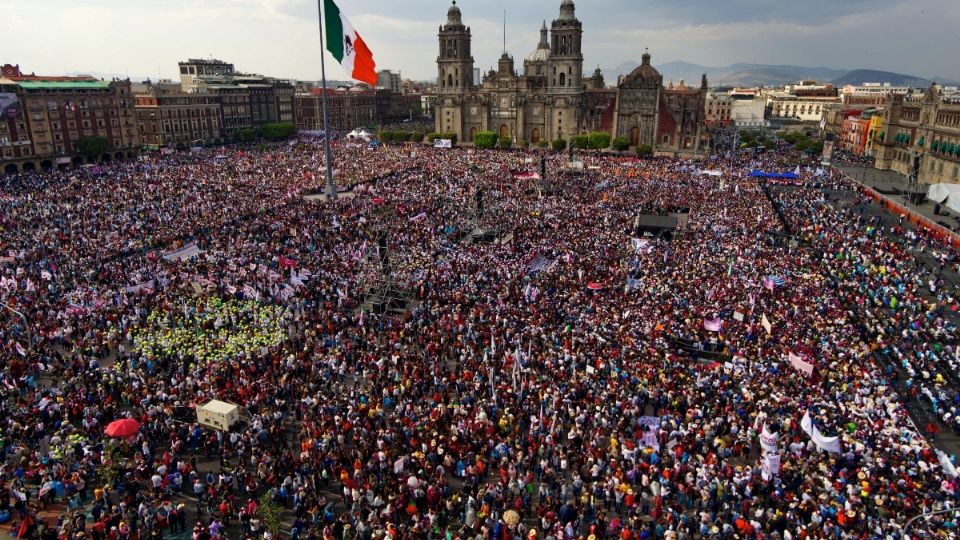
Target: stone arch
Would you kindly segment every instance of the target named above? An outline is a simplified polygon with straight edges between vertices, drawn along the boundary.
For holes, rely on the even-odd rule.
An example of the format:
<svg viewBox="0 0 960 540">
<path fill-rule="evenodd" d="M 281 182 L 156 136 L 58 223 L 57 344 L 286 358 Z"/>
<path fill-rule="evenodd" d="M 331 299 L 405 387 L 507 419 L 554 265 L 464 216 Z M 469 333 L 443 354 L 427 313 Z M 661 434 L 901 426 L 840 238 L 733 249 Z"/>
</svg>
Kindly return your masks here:
<svg viewBox="0 0 960 540">
<path fill-rule="evenodd" d="M 477 128 L 473 126 L 470 130 L 469 135 L 469 141 L 471 142 L 475 142 L 475 136 L 477 132 Z"/>
<path fill-rule="evenodd" d="M 640 136 L 640 132 L 639 127 L 633 127 L 630 131 L 630 146 L 636 146 L 639 144 Z"/>
<path fill-rule="evenodd" d="M 539 143 L 541 138 L 541 136 L 539 128 L 534 128 L 531 132 L 530 139 L 530 143 L 534 145 Z"/>
<path fill-rule="evenodd" d="M 506 124 L 502 124 L 499 129 L 499 136 L 502 137 L 509 137 L 510 135 L 509 126 Z"/>
<path fill-rule="evenodd" d="M 566 80 L 566 74 L 561 72 L 559 76 L 559 86 L 565 86 Z"/>
<path fill-rule="evenodd" d="M 51 170 L 55 167 L 53 167 L 53 162 L 50 160 L 43 160 L 41 163 L 41 169 L 45 171 Z"/>
<path fill-rule="evenodd" d="M 29 161 L 22 163 L 22 168 L 20 169 L 24 172 L 32 172 L 36 170 L 36 164 L 33 162 Z"/>
<path fill-rule="evenodd" d="M 9 163 L 4 166 L 4 174 L 15 174 L 19 172 L 19 168 L 17 164 L 13 163 Z"/>
<path fill-rule="evenodd" d="M 104 153 L 101 157 L 101 162 L 106 163 L 108 163 L 112 161 L 112 156 L 108 153 Z"/>
<path fill-rule="evenodd" d="M 452 74 L 448 74 L 447 77 L 447 87 L 453 87 L 453 76 Z"/>
</svg>

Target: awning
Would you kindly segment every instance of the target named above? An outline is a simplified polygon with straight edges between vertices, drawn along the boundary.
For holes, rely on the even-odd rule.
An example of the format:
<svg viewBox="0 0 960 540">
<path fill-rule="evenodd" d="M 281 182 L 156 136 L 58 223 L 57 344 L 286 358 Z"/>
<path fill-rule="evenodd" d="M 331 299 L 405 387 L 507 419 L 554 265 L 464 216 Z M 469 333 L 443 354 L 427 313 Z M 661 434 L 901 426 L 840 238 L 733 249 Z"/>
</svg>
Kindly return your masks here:
<svg viewBox="0 0 960 540">
<path fill-rule="evenodd" d="M 917 146 L 923 147 L 925 143 L 925 137 L 921 136 L 917 142 L 916 143 Z"/>
<path fill-rule="evenodd" d="M 939 147 L 939 141 L 936 141 L 936 140 L 932 142 L 931 146 L 931 150 L 933 151 L 937 151 Z"/>
</svg>

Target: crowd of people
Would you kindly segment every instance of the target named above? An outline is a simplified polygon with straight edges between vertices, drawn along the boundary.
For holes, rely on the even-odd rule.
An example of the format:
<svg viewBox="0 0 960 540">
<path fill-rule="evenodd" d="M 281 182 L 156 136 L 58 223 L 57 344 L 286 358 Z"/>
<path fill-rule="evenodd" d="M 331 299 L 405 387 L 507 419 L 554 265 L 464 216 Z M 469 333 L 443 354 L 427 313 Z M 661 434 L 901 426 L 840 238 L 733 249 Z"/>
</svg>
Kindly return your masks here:
<svg viewBox="0 0 960 540">
<path fill-rule="evenodd" d="M 0 246 L 3 302 L 0 504 L 14 536 L 71 539 L 221 538 L 444 539 L 750 538 L 779 539 L 905 539 L 910 518 L 953 508 L 958 483 L 952 456 L 914 426 L 907 404 L 931 408 L 946 429 L 960 429 L 956 385 L 958 292 L 947 277 L 957 274 L 956 250 L 940 238 L 879 214 L 852 183 L 787 150 L 695 160 L 584 154 L 582 170 L 567 170 L 567 154 L 543 154 L 549 185 L 538 181 L 542 153 L 333 144 L 337 184 L 354 187 L 333 201 L 307 196 L 325 185 L 323 153 L 315 139 L 290 143 L 166 156 L 89 171 L 33 173 L 3 178 Z M 227 432 L 200 425 L 194 410 L 213 398 L 242 407 L 243 423 Z M 909 534 L 954 534 L 956 515 L 948 511 L 915 523 Z M 404 309 L 382 309 L 369 298 L 384 282 L 405 294 Z M 643 231 L 640 215 L 674 216 L 678 230 Z M 113 439 L 104 428 L 119 418 L 139 422 L 137 434 Z M 801 174 L 787 184 L 750 177 L 750 170 L 795 171 Z"/>
</svg>

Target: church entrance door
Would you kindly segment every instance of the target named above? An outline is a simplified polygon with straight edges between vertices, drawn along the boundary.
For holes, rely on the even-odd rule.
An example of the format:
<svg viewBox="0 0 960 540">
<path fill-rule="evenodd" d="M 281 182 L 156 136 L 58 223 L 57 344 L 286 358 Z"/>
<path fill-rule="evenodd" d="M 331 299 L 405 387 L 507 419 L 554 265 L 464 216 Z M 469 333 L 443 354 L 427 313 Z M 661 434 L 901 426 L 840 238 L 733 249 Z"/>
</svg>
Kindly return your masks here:
<svg viewBox="0 0 960 540">
<path fill-rule="evenodd" d="M 478 128 L 474 127 L 470 129 L 470 134 L 469 132 L 470 137 L 469 141 L 471 142 L 475 142 L 475 136 L 477 132 L 477 129 Z"/>
<path fill-rule="evenodd" d="M 499 136 L 502 137 L 508 137 L 510 136 L 510 132 L 509 127 L 507 124 L 502 124 L 499 129 Z"/>
<path fill-rule="evenodd" d="M 639 127 L 633 127 L 630 132 L 630 146 L 637 146 L 639 143 Z"/>
<path fill-rule="evenodd" d="M 530 140 L 531 144 L 535 145 L 539 143 L 541 138 L 540 131 L 538 128 L 534 128 L 531 133 L 531 137 Z"/>
</svg>

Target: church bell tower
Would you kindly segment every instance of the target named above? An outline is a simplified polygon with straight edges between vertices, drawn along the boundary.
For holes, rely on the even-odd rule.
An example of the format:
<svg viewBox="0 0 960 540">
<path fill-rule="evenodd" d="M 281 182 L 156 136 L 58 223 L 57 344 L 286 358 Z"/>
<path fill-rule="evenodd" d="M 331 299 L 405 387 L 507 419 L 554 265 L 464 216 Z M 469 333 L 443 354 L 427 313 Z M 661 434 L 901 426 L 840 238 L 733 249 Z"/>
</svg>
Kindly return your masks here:
<svg viewBox="0 0 960 540">
<path fill-rule="evenodd" d="M 471 54 L 471 30 L 462 23 L 461 11 L 454 0 L 448 11 L 446 24 L 440 27 L 439 32 L 438 80 L 436 85 L 441 94 L 460 94 L 464 93 L 474 86 L 473 73 L 474 60 Z"/>
<path fill-rule="evenodd" d="M 551 30 L 550 55 L 547 74 L 549 90 L 554 93 L 579 93 L 583 91 L 582 23 L 576 18 L 574 0 L 562 0 L 559 19 L 553 20 Z"/>
</svg>

